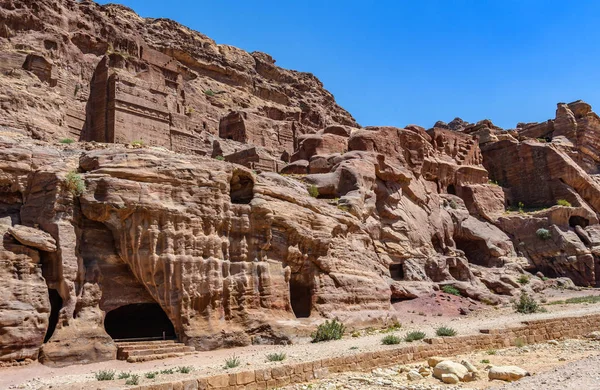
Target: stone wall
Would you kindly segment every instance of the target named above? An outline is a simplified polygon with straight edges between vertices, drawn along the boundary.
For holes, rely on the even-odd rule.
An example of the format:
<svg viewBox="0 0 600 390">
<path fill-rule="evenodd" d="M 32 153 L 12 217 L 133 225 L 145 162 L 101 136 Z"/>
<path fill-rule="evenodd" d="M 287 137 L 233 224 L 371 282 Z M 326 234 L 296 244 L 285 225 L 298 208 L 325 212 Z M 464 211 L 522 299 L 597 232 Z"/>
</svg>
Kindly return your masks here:
<svg viewBox="0 0 600 390">
<path fill-rule="evenodd" d="M 511 347 L 518 338 L 528 343 L 535 343 L 553 339 L 575 338 L 593 331 L 600 329 L 600 314 L 580 317 L 571 317 L 529 321 L 523 321 L 521 326 L 499 329 L 483 329 L 479 335 L 426 339 L 424 344 L 398 347 L 375 352 L 368 352 L 308 362 L 282 365 L 272 368 L 260 369 L 166 383 L 137 386 L 134 390 L 173 390 L 177 389 L 194 390 L 216 389 L 227 390 L 248 390 L 277 388 L 291 384 L 326 378 L 329 374 L 351 371 L 366 371 L 375 368 L 421 361 L 433 356 L 449 356 L 479 350 Z"/>
</svg>

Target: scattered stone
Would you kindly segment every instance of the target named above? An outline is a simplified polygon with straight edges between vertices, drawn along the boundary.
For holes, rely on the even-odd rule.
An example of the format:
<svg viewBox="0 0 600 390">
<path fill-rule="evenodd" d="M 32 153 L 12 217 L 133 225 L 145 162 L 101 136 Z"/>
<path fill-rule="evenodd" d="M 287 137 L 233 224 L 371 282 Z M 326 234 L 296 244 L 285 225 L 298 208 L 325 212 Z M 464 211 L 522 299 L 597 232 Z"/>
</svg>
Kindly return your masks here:
<svg viewBox="0 0 600 390">
<path fill-rule="evenodd" d="M 459 383 L 459 378 L 454 374 L 449 373 L 447 374 L 442 374 L 440 378 L 444 383 L 449 384 L 455 384 Z"/>
<path fill-rule="evenodd" d="M 415 370 L 412 370 L 407 373 L 407 379 L 410 381 L 415 381 L 423 379 L 423 377 L 419 372 Z"/>
<path fill-rule="evenodd" d="M 442 375 L 447 374 L 452 374 L 456 376 L 461 382 L 468 373 L 468 369 L 463 365 L 449 360 L 446 360 L 439 363 L 434 367 L 433 376 L 439 379 L 442 379 Z"/>
<path fill-rule="evenodd" d="M 515 366 L 494 366 L 489 369 L 488 375 L 489 380 L 501 380 L 511 382 L 518 380 L 526 376 L 530 375 L 527 371 L 519 367 Z"/>
</svg>

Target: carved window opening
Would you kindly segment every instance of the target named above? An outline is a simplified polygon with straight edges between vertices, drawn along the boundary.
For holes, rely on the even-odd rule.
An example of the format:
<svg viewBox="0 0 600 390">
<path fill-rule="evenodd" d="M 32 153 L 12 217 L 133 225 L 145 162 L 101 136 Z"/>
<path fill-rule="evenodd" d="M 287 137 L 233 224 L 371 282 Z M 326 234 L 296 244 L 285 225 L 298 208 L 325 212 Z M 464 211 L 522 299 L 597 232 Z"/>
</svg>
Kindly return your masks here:
<svg viewBox="0 0 600 390">
<path fill-rule="evenodd" d="M 301 280 L 293 277 L 290 281 L 290 302 L 294 313 L 297 318 L 306 318 L 310 316 L 312 307 L 312 289 L 310 285 Z"/>
<path fill-rule="evenodd" d="M 63 300 L 59 293 L 56 289 L 49 289 L 49 297 L 51 308 L 48 328 L 44 340 L 45 343 L 51 338 L 56 328 L 58 321 L 59 317 L 59 313 L 63 305 Z"/>
<path fill-rule="evenodd" d="M 569 219 L 569 226 L 573 228 L 577 226 L 581 226 L 583 228 L 589 226 L 589 220 L 583 217 L 579 216 L 571 216 Z"/>
<path fill-rule="evenodd" d="M 469 263 L 489 267 L 490 265 L 490 255 L 489 250 L 484 240 L 474 240 L 459 238 L 455 238 L 456 247 L 464 252 L 467 259 Z"/>
<path fill-rule="evenodd" d="M 141 303 L 122 306 L 107 313 L 104 323 L 106 332 L 114 339 L 135 339 L 139 338 L 146 339 L 150 338 L 163 339 L 172 339 L 176 338 L 175 330 L 170 320 L 158 303 Z"/>
<path fill-rule="evenodd" d="M 403 264 L 391 264 L 390 263 L 389 268 L 390 275 L 393 280 L 400 281 L 404 280 L 405 276 Z"/>
<path fill-rule="evenodd" d="M 235 170 L 230 183 L 230 192 L 231 202 L 235 204 L 249 204 L 253 197 L 253 190 L 254 182 L 251 173 L 239 170 Z"/>
<path fill-rule="evenodd" d="M 452 184 L 450 184 L 447 188 L 447 193 L 449 194 L 456 195 L 456 189 L 454 185 Z"/>
</svg>

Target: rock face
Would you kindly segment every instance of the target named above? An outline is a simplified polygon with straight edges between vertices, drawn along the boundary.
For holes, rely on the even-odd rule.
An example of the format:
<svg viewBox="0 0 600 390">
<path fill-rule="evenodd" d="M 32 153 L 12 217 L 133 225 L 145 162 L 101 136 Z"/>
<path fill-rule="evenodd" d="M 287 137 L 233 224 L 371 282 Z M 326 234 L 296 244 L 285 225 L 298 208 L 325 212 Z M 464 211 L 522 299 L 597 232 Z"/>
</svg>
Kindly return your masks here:
<svg viewBox="0 0 600 390">
<path fill-rule="evenodd" d="M 598 185 L 595 178 L 595 114 L 583 102 L 560 106 L 556 121 L 505 132 L 486 120 L 473 125 L 457 119 L 429 130 L 418 126 L 361 128 L 313 75 L 278 68 L 270 56 L 226 46 L 168 20 L 141 18 L 125 7 L 67 0 L 9 0 L 0 2 L 0 88 L 4 96 L 0 118 L 0 219 L 4 235 L 0 266 L 0 360 L 40 359 L 44 364 L 59 365 L 115 359 L 115 339 L 172 337 L 198 349 L 290 342 L 290 334 L 309 333 L 316 322 L 332 317 L 357 326 L 387 321 L 402 316 L 391 303 L 428 294 L 444 285 L 452 285 L 466 296 L 495 304 L 506 301 L 523 287 L 515 280 L 525 269 L 553 276 L 567 276 L 580 285 L 598 284 Z M 506 212 L 506 206 L 550 206 L 561 196 L 574 207 L 556 206 L 533 213 Z M 551 143 L 529 140 L 526 134 L 554 137 Z M 533 276 L 527 289 L 543 289 L 543 281 Z M 547 229 L 551 239 L 540 239 L 535 230 Z"/>
</svg>

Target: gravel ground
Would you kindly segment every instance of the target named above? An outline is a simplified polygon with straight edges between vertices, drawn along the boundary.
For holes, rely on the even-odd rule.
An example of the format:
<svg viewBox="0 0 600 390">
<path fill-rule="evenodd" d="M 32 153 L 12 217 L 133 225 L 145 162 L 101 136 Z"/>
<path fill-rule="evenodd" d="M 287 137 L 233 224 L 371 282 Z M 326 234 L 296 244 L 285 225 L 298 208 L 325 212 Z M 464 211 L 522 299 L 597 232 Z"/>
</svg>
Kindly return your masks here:
<svg viewBox="0 0 600 390">
<path fill-rule="evenodd" d="M 83 383 L 93 381 L 93 388 L 112 388 L 124 385 L 125 380 L 105 382 L 95 381 L 94 372 L 101 370 L 114 370 L 118 373 L 124 371 L 140 375 L 140 384 L 157 383 L 165 379 L 167 374 L 159 374 L 155 380 L 145 378 L 143 373 L 190 365 L 194 370 L 192 374 L 170 374 L 168 378 L 184 378 L 192 375 L 197 376 L 271 367 L 282 363 L 266 362 L 266 354 L 280 351 L 287 355 L 286 363 L 293 363 L 346 355 L 395 347 L 381 345 L 382 334 L 374 330 L 370 332 L 361 332 L 361 337 L 346 337 L 342 340 L 325 343 L 311 344 L 308 338 L 294 339 L 294 345 L 286 346 L 253 346 L 205 352 L 198 352 L 190 356 L 133 364 L 118 360 L 86 365 L 75 365 L 62 368 L 53 368 L 44 366 L 36 362 L 26 366 L 4 368 L 0 368 L 0 389 L 13 388 L 35 389 L 54 388 L 67 389 L 90 388 Z M 600 304 L 547 305 L 548 312 L 529 315 L 516 314 L 510 306 L 499 308 L 488 307 L 465 316 L 440 316 L 429 313 L 401 312 L 402 328 L 394 333 L 401 337 L 410 330 L 421 330 L 432 336 L 439 325 L 451 326 L 457 330 L 459 335 L 476 334 L 483 328 L 497 328 L 515 326 L 524 320 L 553 318 L 564 316 L 578 316 L 600 313 Z M 600 291 L 596 290 L 578 291 L 549 290 L 545 295 L 551 301 L 570 297 L 595 294 L 600 296 Z M 234 355 L 238 356 L 242 363 L 238 368 L 225 371 L 223 367 L 225 359 Z"/>
</svg>

